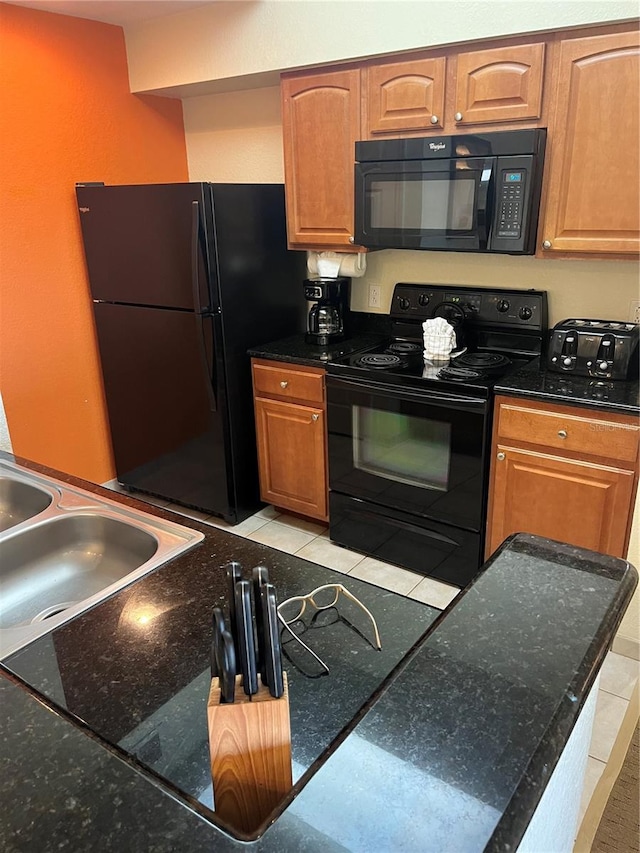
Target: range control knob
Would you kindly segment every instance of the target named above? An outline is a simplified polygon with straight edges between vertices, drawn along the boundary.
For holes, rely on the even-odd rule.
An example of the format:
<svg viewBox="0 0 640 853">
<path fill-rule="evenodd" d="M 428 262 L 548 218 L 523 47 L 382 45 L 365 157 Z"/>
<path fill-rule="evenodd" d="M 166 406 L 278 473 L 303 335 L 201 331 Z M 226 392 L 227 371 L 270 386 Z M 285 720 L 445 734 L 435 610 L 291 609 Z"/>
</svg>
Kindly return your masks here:
<svg viewBox="0 0 640 853">
<path fill-rule="evenodd" d="M 407 310 L 410 306 L 410 300 L 406 297 L 399 297 L 398 304 L 399 302 L 399 307 L 403 310 Z"/>
<path fill-rule="evenodd" d="M 602 371 L 606 371 L 608 368 L 608 363 L 607 361 L 603 361 L 598 364 L 599 369 Z"/>
<path fill-rule="evenodd" d="M 531 318 L 532 314 L 532 310 L 529 306 L 524 306 L 519 309 L 518 315 L 521 320 L 527 320 Z"/>
<path fill-rule="evenodd" d="M 423 307 L 428 305 L 429 303 L 429 295 L 425 293 L 421 293 L 418 297 L 418 303 Z"/>
<path fill-rule="evenodd" d="M 565 357 L 563 360 L 563 365 L 567 367 L 570 367 L 572 363 L 572 361 L 571 357 Z"/>
<path fill-rule="evenodd" d="M 499 299 L 496 304 L 497 311 L 501 313 L 505 313 L 509 309 L 510 305 L 509 301 L 505 299 Z"/>
</svg>

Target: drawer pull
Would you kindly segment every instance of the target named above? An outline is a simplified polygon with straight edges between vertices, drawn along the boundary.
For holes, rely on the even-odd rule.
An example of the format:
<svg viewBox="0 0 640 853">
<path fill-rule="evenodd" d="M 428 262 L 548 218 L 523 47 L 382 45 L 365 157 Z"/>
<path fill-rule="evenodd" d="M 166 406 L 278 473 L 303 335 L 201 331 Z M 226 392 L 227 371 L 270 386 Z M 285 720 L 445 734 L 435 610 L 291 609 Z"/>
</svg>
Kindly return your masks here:
<svg viewBox="0 0 640 853">
<path fill-rule="evenodd" d="M 284 381 L 284 380 L 280 382 L 280 385 L 282 389 L 286 389 L 288 385 L 288 381 Z"/>
<path fill-rule="evenodd" d="M 558 437 L 560 437 L 562 439 L 566 439 L 568 435 L 567 431 L 563 429 L 562 429 L 558 431 Z"/>
<path fill-rule="evenodd" d="M 317 420 L 318 422 L 319 415 L 317 414 L 312 414 L 312 421 L 316 422 Z"/>
<path fill-rule="evenodd" d="M 498 451 L 497 458 L 499 461 L 503 461 L 504 460 L 506 455 L 505 454 L 504 452 L 499 452 Z"/>
</svg>

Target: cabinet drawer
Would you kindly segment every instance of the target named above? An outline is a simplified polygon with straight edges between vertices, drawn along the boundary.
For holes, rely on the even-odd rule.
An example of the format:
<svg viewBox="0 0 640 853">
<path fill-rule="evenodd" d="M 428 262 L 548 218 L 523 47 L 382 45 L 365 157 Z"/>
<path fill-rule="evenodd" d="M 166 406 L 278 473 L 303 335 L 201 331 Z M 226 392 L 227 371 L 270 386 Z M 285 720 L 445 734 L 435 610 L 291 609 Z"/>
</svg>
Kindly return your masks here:
<svg viewBox="0 0 640 853">
<path fill-rule="evenodd" d="M 314 372 L 310 370 L 304 370 L 295 366 L 271 365 L 254 363 L 253 370 L 254 389 L 256 394 L 281 397 L 279 398 L 304 400 L 317 403 L 324 403 L 324 371 Z"/>
<path fill-rule="evenodd" d="M 507 439 L 539 445 L 560 450 L 592 455 L 626 462 L 634 463 L 637 457 L 640 428 L 637 424 L 619 422 L 615 418 L 597 417 L 587 417 L 523 407 L 502 403 L 499 410 L 498 434 L 501 441 Z"/>
</svg>

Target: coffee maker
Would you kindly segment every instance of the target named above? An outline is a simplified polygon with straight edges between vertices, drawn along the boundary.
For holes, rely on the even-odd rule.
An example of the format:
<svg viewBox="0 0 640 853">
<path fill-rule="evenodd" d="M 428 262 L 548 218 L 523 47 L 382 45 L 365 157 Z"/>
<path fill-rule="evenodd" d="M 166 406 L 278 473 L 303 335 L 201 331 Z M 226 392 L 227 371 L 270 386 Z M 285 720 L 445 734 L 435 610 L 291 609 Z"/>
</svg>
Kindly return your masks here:
<svg viewBox="0 0 640 853">
<path fill-rule="evenodd" d="M 348 322 L 350 298 L 350 279 L 345 277 L 334 278 L 311 278 L 304 281 L 304 295 L 307 300 L 314 303 L 308 312 L 307 331 L 305 338 L 307 343 L 323 347 L 335 342 L 341 341 L 345 336 L 345 326 Z"/>
</svg>

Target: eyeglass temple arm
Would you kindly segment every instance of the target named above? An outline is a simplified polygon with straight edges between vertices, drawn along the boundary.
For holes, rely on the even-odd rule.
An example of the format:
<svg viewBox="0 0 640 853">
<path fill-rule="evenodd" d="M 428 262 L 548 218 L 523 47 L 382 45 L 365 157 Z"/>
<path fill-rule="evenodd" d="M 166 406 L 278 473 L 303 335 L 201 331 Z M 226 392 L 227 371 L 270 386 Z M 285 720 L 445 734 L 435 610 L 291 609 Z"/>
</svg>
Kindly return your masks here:
<svg viewBox="0 0 640 853">
<path fill-rule="evenodd" d="M 330 672 L 329 668 L 315 652 L 308 646 L 301 639 L 290 627 L 286 621 L 278 611 L 277 616 L 281 624 L 301 646 L 315 658 L 318 662 L 326 671 L 328 673 Z"/>
<path fill-rule="evenodd" d="M 360 600 L 341 584 L 339 584 L 340 589 L 348 598 L 361 607 L 364 612 L 368 615 L 373 625 L 375 635 L 376 645 L 379 651 L 381 648 L 381 642 L 376 621 L 372 614 Z"/>
</svg>

